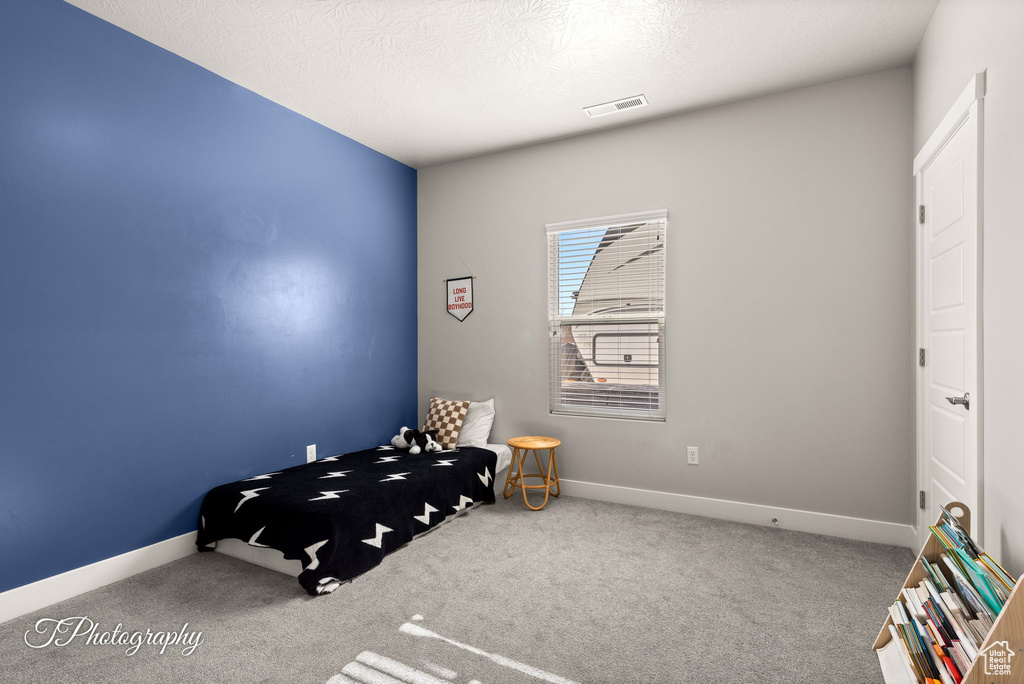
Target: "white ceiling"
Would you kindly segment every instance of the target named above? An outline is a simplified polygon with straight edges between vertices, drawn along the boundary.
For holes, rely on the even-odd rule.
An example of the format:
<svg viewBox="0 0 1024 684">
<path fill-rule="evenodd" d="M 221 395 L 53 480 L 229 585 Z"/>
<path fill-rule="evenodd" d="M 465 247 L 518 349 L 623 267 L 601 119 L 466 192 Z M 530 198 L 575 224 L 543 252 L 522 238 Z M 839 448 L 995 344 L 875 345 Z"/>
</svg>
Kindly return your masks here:
<svg viewBox="0 0 1024 684">
<path fill-rule="evenodd" d="M 574 135 L 715 104 L 909 64 L 939 0 L 67 0 L 81 8 L 370 147 L 417 168 L 545 140 Z M 644 93 L 651 106 L 588 120 L 582 107 Z"/>
</svg>

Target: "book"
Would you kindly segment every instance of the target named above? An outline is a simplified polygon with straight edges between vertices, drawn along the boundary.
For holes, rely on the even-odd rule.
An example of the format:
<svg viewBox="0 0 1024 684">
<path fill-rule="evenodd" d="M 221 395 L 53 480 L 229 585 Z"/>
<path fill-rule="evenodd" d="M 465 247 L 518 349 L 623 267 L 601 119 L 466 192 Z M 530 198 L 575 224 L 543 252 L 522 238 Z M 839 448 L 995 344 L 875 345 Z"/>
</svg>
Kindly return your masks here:
<svg viewBox="0 0 1024 684">
<path fill-rule="evenodd" d="M 935 675 L 930 659 L 925 652 L 925 647 L 915 626 L 916 622 L 910 619 L 903 604 L 897 600 L 890 608 L 894 624 L 900 636 L 906 647 L 915 671 L 918 676 L 919 681 L 927 681 Z"/>
<path fill-rule="evenodd" d="M 961 642 L 956 642 L 950 652 L 950 656 L 956 663 L 961 673 L 966 674 L 970 667 L 974 659 L 975 658 L 969 658 L 962 647 L 963 643 Z"/>
<path fill-rule="evenodd" d="M 949 569 L 959 593 L 969 606 L 977 619 L 987 623 L 988 628 L 994 621 L 997 611 L 993 611 L 981 597 L 961 570 L 958 564 L 950 558 L 948 554 L 943 553 L 940 557 Z"/>
<path fill-rule="evenodd" d="M 960 671 L 953 660 L 948 655 L 944 655 L 943 660 L 947 671 L 955 684 L 960 684 L 963 677 Z"/>
<path fill-rule="evenodd" d="M 949 532 L 950 536 L 956 539 L 960 547 L 968 551 L 972 557 L 976 557 L 982 552 L 976 545 L 973 539 L 963 527 L 958 519 L 954 516 L 943 506 L 940 514 L 942 518 L 944 528 Z"/>
<path fill-rule="evenodd" d="M 974 560 L 967 555 L 966 551 L 956 547 L 953 551 L 971 583 L 992 613 L 993 617 L 999 613 L 1003 604 L 988 580 L 978 568 Z"/>
<path fill-rule="evenodd" d="M 959 607 L 954 603 L 948 592 L 940 594 L 942 601 L 950 618 L 950 623 L 957 636 L 956 640 L 961 644 L 961 648 L 968 654 L 972 662 L 977 656 L 977 650 L 981 645 L 975 643 L 974 636 L 966 622 Z"/>
<path fill-rule="evenodd" d="M 940 565 L 932 561 L 929 566 L 932 570 L 935 577 L 936 586 L 942 591 L 946 592 L 950 591 L 950 587 L 945 577 L 942 573 Z"/>
<path fill-rule="evenodd" d="M 1006 587 L 1007 589 L 1011 590 L 1015 587 L 1016 581 L 1012 576 L 1003 569 L 1001 565 L 989 556 L 989 554 L 983 552 L 979 555 L 978 560 L 986 564 Z"/>
<path fill-rule="evenodd" d="M 1012 587 L 1008 587 L 1004 582 L 982 558 L 984 557 L 980 556 L 972 561 L 988 582 L 988 583 L 1000 599 L 1000 606 L 1004 605 L 1009 598 L 1009 596 L 1012 591 Z"/>
</svg>

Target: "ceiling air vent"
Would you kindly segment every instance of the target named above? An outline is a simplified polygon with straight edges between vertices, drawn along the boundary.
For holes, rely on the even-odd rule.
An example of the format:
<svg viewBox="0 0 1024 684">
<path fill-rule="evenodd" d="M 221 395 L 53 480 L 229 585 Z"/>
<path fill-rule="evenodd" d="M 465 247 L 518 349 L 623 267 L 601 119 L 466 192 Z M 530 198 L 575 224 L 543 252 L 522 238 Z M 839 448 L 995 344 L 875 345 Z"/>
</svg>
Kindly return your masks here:
<svg viewBox="0 0 1024 684">
<path fill-rule="evenodd" d="M 641 94 L 636 96 L 622 99 L 615 101 L 583 108 L 587 115 L 592 118 L 614 113 L 622 110 L 649 105 L 645 95 Z"/>
</svg>

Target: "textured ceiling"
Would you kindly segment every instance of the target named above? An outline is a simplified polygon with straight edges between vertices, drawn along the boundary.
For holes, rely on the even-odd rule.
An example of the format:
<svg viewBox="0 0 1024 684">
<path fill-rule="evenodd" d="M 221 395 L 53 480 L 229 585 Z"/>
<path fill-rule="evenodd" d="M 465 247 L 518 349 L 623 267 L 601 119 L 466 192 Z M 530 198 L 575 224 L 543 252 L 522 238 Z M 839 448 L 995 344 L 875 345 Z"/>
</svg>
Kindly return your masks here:
<svg viewBox="0 0 1024 684">
<path fill-rule="evenodd" d="M 909 64 L 938 0 L 67 0 L 85 10 L 366 145 L 417 168 L 535 142 L 577 134 L 761 94 Z M 648 97 L 650 106 L 590 120 L 581 108 L 642 93 Z"/>
</svg>

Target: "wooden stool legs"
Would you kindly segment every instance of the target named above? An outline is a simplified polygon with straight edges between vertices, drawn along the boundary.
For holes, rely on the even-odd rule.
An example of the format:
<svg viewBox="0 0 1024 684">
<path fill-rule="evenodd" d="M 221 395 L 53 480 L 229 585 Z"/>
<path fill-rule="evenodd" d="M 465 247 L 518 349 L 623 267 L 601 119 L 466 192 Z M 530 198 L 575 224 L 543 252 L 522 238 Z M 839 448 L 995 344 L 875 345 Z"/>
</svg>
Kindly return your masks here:
<svg viewBox="0 0 1024 684">
<path fill-rule="evenodd" d="M 504 498 L 510 498 L 517 487 L 522 490 L 524 501 L 527 507 L 532 510 L 540 510 L 545 507 L 550 496 L 558 497 L 560 493 L 560 484 L 557 467 L 555 447 L 550 447 L 547 468 L 543 466 L 537 449 L 531 449 L 515 447 L 513 451 L 513 457 L 506 478 L 503 494 Z M 527 489 L 545 489 L 544 501 L 537 507 L 532 506 L 527 498 Z M 525 452 L 533 451 L 539 472 L 528 474 L 524 472 L 524 462 Z M 525 478 L 541 478 L 544 484 L 532 485 L 525 484 Z"/>
</svg>

